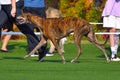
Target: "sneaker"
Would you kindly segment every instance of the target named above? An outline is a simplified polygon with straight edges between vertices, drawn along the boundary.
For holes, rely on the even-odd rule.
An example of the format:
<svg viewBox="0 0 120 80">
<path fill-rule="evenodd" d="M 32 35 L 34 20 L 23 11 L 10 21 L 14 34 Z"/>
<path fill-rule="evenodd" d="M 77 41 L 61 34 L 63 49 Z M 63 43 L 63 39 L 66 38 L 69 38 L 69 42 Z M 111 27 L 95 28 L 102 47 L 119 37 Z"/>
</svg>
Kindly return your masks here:
<svg viewBox="0 0 120 80">
<path fill-rule="evenodd" d="M 30 56 L 32 57 L 37 57 L 38 55 L 37 54 L 33 54 L 33 55 Z"/>
<path fill-rule="evenodd" d="M 44 52 L 39 54 L 39 60 L 37 61 L 42 62 L 43 61 L 45 57 L 47 52 L 48 52 L 48 48 L 47 50 L 46 48 Z"/>
<path fill-rule="evenodd" d="M 46 56 L 54 56 L 54 54 L 49 52 L 47 52 Z"/>
<path fill-rule="evenodd" d="M 32 57 L 37 57 L 38 56 L 38 52 L 35 52 L 35 53 L 30 56 Z"/>
<path fill-rule="evenodd" d="M 116 57 L 112 58 L 111 57 L 111 61 L 120 61 L 120 58 Z"/>
</svg>

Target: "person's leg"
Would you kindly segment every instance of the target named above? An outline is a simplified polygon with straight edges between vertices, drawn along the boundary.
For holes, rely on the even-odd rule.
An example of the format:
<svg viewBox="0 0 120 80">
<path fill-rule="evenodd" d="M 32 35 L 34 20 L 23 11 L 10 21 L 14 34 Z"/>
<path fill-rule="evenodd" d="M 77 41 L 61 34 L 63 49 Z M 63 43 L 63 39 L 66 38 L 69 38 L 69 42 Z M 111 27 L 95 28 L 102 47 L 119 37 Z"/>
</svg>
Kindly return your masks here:
<svg viewBox="0 0 120 80">
<path fill-rule="evenodd" d="M 28 53 L 32 51 L 34 48 L 39 42 L 39 41 L 38 37 L 34 34 L 33 29 L 33 25 L 28 23 L 29 24 L 25 24 L 19 25 L 17 26 L 22 33 L 27 37 L 28 47 Z"/>
<path fill-rule="evenodd" d="M 116 34 L 115 37 L 115 48 L 116 54 L 117 54 L 119 42 L 119 34 Z"/>
<path fill-rule="evenodd" d="M 0 30 L 0 40 L 1 42 L 1 37 L 2 33 L 1 35 L 2 31 L 1 33 L 1 27 Z"/>
<path fill-rule="evenodd" d="M 115 44 L 116 54 L 117 56 L 117 53 L 119 45 L 119 34 L 116 34 L 115 37 Z M 116 17 L 116 30 L 117 28 L 116 32 L 120 32 L 120 17 Z"/>
<path fill-rule="evenodd" d="M 0 10 L 0 42 L 1 40 L 1 34 L 2 36 L 1 32 L 3 31 L 1 31 L 3 26 L 5 23 L 6 21 L 7 23 L 8 18 L 6 14 L 3 10 Z"/>
<path fill-rule="evenodd" d="M 55 51 L 55 47 L 53 43 L 50 41 L 50 48 L 46 55 L 47 56 L 53 56 L 54 55 L 53 52 Z M 62 38 L 59 43 L 59 45 L 63 54 L 65 52 L 64 50 L 64 46 L 65 42 L 67 39 L 68 38 Z"/>
<path fill-rule="evenodd" d="M 8 34 L 4 36 L 3 45 L 2 43 L 1 51 L 7 52 L 8 51 L 7 46 L 10 39 L 12 35 L 10 34 Z M 2 32 L 12 32 L 13 30 L 13 23 L 9 21 L 8 21 L 3 28 Z"/>
<path fill-rule="evenodd" d="M 17 26 L 22 33 L 27 37 L 28 47 L 28 53 L 30 53 L 37 45 L 40 41 L 38 37 L 37 38 L 37 34 L 36 36 L 33 30 L 33 25 L 28 23 L 28 24 L 17 25 Z M 38 51 L 39 54 L 43 54 L 47 46 L 46 44 L 42 46 Z"/>
<path fill-rule="evenodd" d="M 54 55 L 53 52 L 55 51 L 55 47 L 51 40 L 49 41 L 50 45 L 50 48 L 46 55 L 47 56 L 53 56 Z"/>
<path fill-rule="evenodd" d="M 2 10 L 0 10 L 0 27 L 1 29 L 3 25 L 7 22 L 8 18 L 6 13 Z"/>
<path fill-rule="evenodd" d="M 66 36 L 65 38 L 62 38 L 59 43 L 61 50 L 63 53 L 65 52 L 64 47 L 65 41 L 67 40 Z"/>
<path fill-rule="evenodd" d="M 115 34 L 110 34 L 110 44 L 112 56 L 111 54 L 112 59 L 114 56 L 115 58 L 116 53 L 115 46 Z M 114 28 L 110 29 L 110 33 L 116 32 L 116 30 L 117 29 Z"/>
<path fill-rule="evenodd" d="M 7 46 L 10 39 L 12 35 L 6 35 L 4 38 L 3 43 L 1 49 L 1 51 L 7 52 L 8 51 Z"/>
<path fill-rule="evenodd" d="M 55 47 L 51 40 L 50 41 L 50 48 L 49 52 L 52 53 L 55 51 Z"/>
<path fill-rule="evenodd" d="M 110 34 L 110 41 L 111 53 L 111 61 L 120 61 L 120 60 L 117 56 L 116 46 L 115 43 L 116 45 L 115 39 L 116 35 L 114 34 Z M 117 31 L 115 30 L 117 29 L 113 28 L 111 30 L 110 28 L 110 33 L 113 33 Z M 117 43 L 117 45 L 118 45 L 118 44 Z"/>
<path fill-rule="evenodd" d="M 116 22 L 117 24 L 117 18 L 114 16 L 107 16 L 103 18 L 103 27 L 109 28 L 109 32 L 111 33 L 115 33 L 116 31 L 117 28 L 118 30 L 117 26 Z M 120 61 L 120 60 L 116 55 L 117 53 L 116 48 L 116 44 L 115 46 L 116 42 L 115 38 L 117 38 L 117 35 L 115 34 L 111 34 L 109 35 L 110 39 L 110 43 L 111 55 L 111 61 Z"/>
</svg>

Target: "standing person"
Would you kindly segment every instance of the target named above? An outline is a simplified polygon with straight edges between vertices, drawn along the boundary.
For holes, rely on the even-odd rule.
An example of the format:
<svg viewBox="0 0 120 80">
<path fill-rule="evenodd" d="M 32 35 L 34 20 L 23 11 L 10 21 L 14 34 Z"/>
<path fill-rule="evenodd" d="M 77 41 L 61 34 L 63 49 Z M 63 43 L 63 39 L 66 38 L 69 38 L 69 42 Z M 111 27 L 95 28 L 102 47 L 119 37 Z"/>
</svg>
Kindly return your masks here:
<svg viewBox="0 0 120 80">
<path fill-rule="evenodd" d="M 29 24 L 23 24 L 21 25 L 17 24 L 17 22 L 16 17 L 22 14 L 23 2 L 23 0 L 0 0 L 0 1 L 2 8 L 0 12 L 0 18 L 3 20 L 0 20 L 0 27 L 2 28 L 7 21 L 10 20 L 11 22 L 16 24 L 20 31 L 24 34 L 25 34 L 26 38 L 27 36 L 28 45 L 29 49 L 28 52 L 32 51 L 35 46 L 36 48 L 36 46 L 40 41 L 38 37 L 34 34 L 33 27 L 28 26 L 32 24 L 27 23 Z M 45 51 L 47 45 L 45 44 L 43 47 L 38 50 L 39 55 L 40 53 L 39 57 L 39 61 L 42 61 L 46 54 Z M 30 0 L 31 2 L 28 1 L 30 4 L 32 1 L 38 1 L 36 0 Z M 42 1 L 43 3 L 44 0 L 38 0 L 41 2 Z M 36 5 L 36 3 L 33 4 Z"/>
<path fill-rule="evenodd" d="M 103 27 L 110 28 L 109 31 L 111 33 L 117 32 L 115 31 L 118 29 L 120 29 L 120 8 L 119 10 L 120 4 L 120 0 L 107 0 L 105 6 L 105 7 L 102 14 L 103 18 Z M 110 40 L 111 54 L 111 61 L 120 61 L 120 58 L 117 57 L 117 53 L 118 43 L 119 38 L 118 35 L 114 34 L 110 34 Z"/>
</svg>

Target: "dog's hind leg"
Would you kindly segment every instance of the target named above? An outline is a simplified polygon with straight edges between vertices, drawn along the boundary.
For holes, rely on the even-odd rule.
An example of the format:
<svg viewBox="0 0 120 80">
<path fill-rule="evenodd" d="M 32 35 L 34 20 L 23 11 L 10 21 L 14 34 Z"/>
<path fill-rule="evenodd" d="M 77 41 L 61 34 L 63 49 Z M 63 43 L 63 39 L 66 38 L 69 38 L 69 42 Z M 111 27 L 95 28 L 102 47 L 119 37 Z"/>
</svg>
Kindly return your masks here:
<svg viewBox="0 0 120 80">
<path fill-rule="evenodd" d="M 72 60 L 71 59 L 71 63 L 73 63 L 77 61 L 80 56 L 82 52 L 81 45 L 80 46 L 81 43 L 82 35 L 78 35 L 80 36 L 75 36 L 74 39 L 76 45 L 78 49 L 78 53 L 76 57 Z M 74 34 L 75 34 L 75 33 L 74 32 Z"/>
<path fill-rule="evenodd" d="M 92 43 L 95 45 L 103 52 L 107 62 L 110 62 L 109 57 L 108 57 L 106 52 L 103 46 L 104 45 L 101 45 L 99 44 L 95 35 L 93 32 L 91 32 L 87 35 L 87 39 Z"/>
</svg>

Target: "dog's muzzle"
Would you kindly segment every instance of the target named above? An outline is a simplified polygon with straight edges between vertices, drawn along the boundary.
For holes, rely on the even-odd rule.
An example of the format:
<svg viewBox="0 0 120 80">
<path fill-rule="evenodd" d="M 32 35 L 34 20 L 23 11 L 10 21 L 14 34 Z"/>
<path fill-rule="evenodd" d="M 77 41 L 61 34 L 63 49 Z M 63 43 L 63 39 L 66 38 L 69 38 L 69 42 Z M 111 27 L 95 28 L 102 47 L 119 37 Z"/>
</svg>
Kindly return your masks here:
<svg viewBox="0 0 120 80">
<path fill-rule="evenodd" d="M 18 25 L 23 24 L 28 22 L 25 20 L 26 19 L 20 16 L 19 15 L 16 19 L 16 22 Z"/>
</svg>

